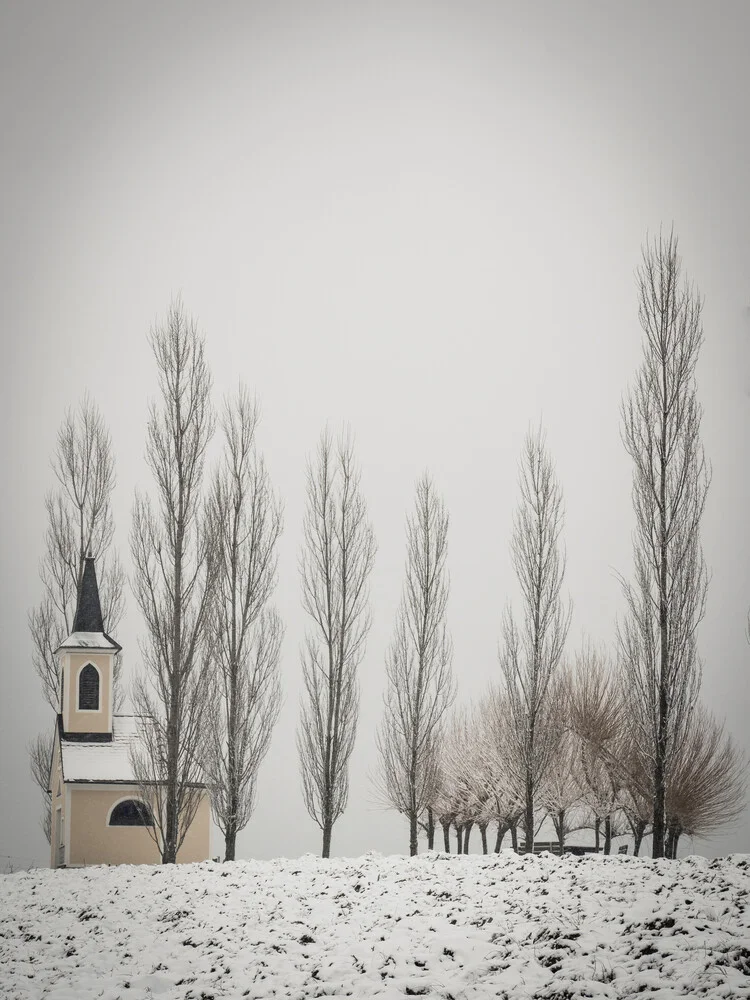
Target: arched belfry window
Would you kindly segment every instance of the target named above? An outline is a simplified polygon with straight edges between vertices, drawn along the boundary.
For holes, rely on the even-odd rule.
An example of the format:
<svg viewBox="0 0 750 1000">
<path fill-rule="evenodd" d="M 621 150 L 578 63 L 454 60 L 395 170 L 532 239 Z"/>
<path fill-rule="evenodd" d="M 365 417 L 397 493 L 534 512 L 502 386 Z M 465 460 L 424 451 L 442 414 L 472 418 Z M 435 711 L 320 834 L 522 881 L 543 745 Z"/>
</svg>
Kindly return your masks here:
<svg viewBox="0 0 750 1000">
<path fill-rule="evenodd" d="M 86 664 L 80 672 L 78 682 L 78 709 L 98 711 L 100 707 L 100 682 L 99 671 L 91 664 Z"/>
<path fill-rule="evenodd" d="M 153 815 L 148 805 L 141 801 L 133 799 L 127 799 L 116 804 L 112 810 L 109 820 L 109 826 L 137 826 L 154 827 Z"/>
</svg>

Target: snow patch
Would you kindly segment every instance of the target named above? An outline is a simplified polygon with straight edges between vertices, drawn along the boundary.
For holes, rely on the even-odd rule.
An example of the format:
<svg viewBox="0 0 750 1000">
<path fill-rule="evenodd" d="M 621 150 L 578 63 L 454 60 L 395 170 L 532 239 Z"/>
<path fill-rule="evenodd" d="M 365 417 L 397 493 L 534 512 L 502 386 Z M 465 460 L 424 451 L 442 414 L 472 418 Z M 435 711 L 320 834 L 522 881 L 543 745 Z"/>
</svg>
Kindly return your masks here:
<svg viewBox="0 0 750 1000">
<path fill-rule="evenodd" d="M 474 997 L 532 998 L 536 1000 L 616 1000 L 641 994 L 662 1000 L 675 997 L 750 998 L 750 856 L 672 861 L 595 856 L 575 857 L 497 855 L 452 857 L 432 852 L 413 859 L 369 854 L 362 858 L 325 860 L 309 855 L 299 859 L 156 867 L 126 866 L 20 873 L 0 878 L 0 996 L 24 1000 L 117 1000 L 287 997 L 296 1000 L 328 996 L 399 998 L 422 995 L 445 1000 Z"/>
</svg>

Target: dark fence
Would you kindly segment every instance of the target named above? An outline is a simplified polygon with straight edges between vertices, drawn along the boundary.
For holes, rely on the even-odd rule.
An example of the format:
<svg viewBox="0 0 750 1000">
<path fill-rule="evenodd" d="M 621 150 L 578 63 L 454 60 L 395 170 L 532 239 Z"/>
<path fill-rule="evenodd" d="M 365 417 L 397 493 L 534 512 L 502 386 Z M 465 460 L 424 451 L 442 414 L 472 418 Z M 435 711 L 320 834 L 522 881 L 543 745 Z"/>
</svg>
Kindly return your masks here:
<svg viewBox="0 0 750 1000">
<path fill-rule="evenodd" d="M 582 855 L 592 853 L 602 853 L 602 847 L 598 852 L 594 846 L 574 845 L 565 844 L 563 852 L 575 855 Z M 559 843 L 557 841 L 551 842 L 541 842 L 535 841 L 533 851 L 534 854 L 539 854 L 546 851 L 553 854 L 560 855 Z M 518 854 L 524 854 L 528 853 L 525 842 L 520 842 L 518 848 Z M 625 852 L 619 851 L 626 854 L 627 848 L 625 845 Z"/>
</svg>

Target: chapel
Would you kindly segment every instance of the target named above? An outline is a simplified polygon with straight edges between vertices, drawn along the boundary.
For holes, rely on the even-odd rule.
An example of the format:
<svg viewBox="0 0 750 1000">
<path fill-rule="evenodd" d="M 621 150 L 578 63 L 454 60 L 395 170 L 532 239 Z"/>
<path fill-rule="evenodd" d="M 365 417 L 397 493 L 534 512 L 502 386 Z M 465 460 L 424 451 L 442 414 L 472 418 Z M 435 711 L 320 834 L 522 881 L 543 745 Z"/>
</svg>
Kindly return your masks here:
<svg viewBox="0 0 750 1000">
<path fill-rule="evenodd" d="M 159 863 L 162 858 L 152 834 L 154 821 L 149 801 L 141 793 L 131 768 L 130 747 L 149 723 L 148 717 L 117 714 L 113 712 L 114 692 L 113 675 L 116 656 L 122 647 L 104 631 L 94 558 L 85 558 L 72 632 L 56 650 L 60 668 L 60 703 L 50 767 L 49 791 L 51 796 L 51 868 L 91 865 Z M 178 853 L 177 862 L 201 861 L 210 857 L 210 797 L 205 793 Z"/>
</svg>

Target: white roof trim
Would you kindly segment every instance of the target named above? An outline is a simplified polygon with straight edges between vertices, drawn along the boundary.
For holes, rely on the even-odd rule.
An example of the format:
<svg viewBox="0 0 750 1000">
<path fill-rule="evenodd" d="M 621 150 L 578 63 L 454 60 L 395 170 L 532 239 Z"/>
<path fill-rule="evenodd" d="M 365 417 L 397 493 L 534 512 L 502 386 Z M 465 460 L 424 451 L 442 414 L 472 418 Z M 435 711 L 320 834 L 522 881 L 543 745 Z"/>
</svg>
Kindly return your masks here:
<svg viewBox="0 0 750 1000">
<path fill-rule="evenodd" d="M 113 641 L 103 632 L 73 632 L 58 646 L 58 650 L 63 649 L 75 649 L 79 648 L 93 650 L 104 650 L 109 651 L 119 649 L 118 645 Z"/>
</svg>

